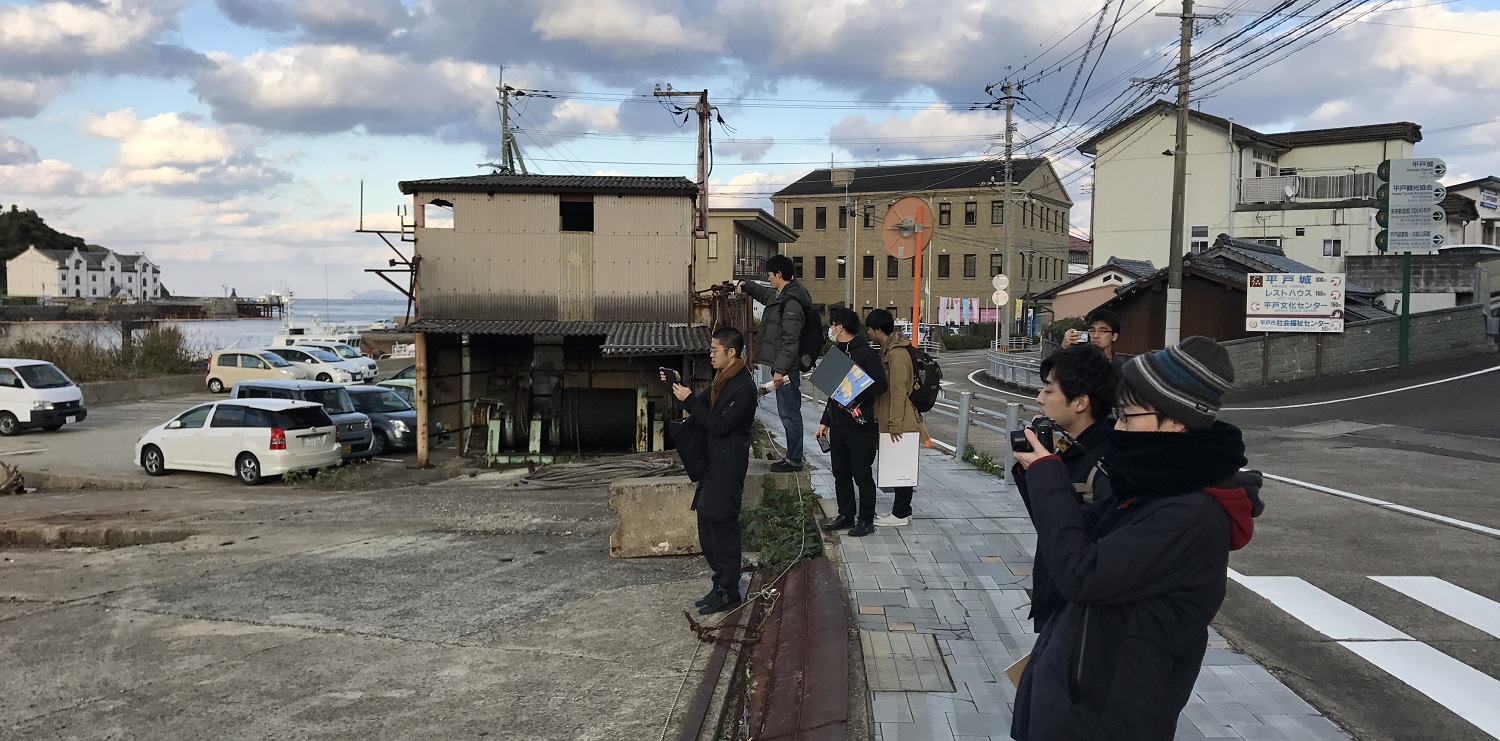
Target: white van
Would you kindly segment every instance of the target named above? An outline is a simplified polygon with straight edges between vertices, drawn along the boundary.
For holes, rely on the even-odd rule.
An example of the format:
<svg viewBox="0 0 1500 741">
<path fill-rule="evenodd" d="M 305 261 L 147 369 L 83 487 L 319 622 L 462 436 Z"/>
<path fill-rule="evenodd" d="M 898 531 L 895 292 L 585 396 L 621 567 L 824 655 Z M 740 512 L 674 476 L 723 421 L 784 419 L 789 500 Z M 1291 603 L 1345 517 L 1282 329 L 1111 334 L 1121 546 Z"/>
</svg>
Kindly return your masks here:
<svg viewBox="0 0 1500 741">
<path fill-rule="evenodd" d="M 10 436 L 26 429 L 40 428 L 49 431 L 61 428 L 64 424 L 75 423 L 87 417 L 81 390 L 60 369 L 48 362 L 37 360 L 0 358 L 0 436 Z"/>
</svg>

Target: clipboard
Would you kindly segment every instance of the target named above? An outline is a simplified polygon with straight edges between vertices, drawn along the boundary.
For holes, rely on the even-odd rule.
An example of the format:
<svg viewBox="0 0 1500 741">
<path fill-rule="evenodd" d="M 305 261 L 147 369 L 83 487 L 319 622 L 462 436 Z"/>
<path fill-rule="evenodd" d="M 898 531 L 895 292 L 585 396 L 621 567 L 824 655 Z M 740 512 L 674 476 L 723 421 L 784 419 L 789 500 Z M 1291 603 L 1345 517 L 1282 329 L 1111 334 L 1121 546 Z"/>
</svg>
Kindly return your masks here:
<svg viewBox="0 0 1500 741">
<path fill-rule="evenodd" d="M 847 408 L 853 405 L 855 397 L 874 384 L 873 379 L 847 355 L 835 347 L 824 357 L 809 379 L 812 384 L 830 398 Z"/>
<path fill-rule="evenodd" d="M 914 487 L 918 485 L 919 469 L 920 432 L 907 432 L 902 434 L 900 441 L 891 441 L 889 433 L 881 433 L 879 437 L 879 452 L 877 472 L 877 488 Z"/>
</svg>

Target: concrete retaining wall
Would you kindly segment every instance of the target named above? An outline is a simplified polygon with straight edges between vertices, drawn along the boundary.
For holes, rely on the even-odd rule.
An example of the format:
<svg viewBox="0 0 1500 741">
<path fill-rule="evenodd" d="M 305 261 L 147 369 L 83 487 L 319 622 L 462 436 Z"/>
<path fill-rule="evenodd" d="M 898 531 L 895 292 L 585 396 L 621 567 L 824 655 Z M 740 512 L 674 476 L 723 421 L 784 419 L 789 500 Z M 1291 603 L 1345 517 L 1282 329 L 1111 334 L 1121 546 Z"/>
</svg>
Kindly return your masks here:
<svg viewBox="0 0 1500 741">
<path fill-rule="evenodd" d="M 625 479 L 613 482 L 609 489 L 609 507 L 617 514 L 619 523 L 610 540 L 611 557 L 622 558 L 700 554 L 696 513 L 690 509 L 696 485 L 685 476 Z M 760 507 L 766 488 L 793 490 L 799 485 L 805 490 L 811 490 L 810 476 L 806 470 L 796 473 L 770 473 L 771 461 L 751 459 L 742 501 L 743 510 L 752 510 Z"/>
<path fill-rule="evenodd" d="M 1223 342 L 1235 367 L 1236 388 L 1249 388 L 1322 376 L 1340 375 L 1395 366 L 1399 363 L 1399 317 L 1346 324 L 1344 333 L 1321 335 L 1311 334 L 1282 334 Z M 1412 314 L 1409 336 L 1409 363 L 1436 361 L 1496 352 L 1496 345 L 1486 334 L 1485 318 L 1481 305 L 1469 306 Z"/>
<path fill-rule="evenodd" d="M 205 378 L 202 374 L 191 374 L 144 379 L 104 382 L 89 382 L 79 384 L 88 407 L 206 391 Z"/>
</svg>

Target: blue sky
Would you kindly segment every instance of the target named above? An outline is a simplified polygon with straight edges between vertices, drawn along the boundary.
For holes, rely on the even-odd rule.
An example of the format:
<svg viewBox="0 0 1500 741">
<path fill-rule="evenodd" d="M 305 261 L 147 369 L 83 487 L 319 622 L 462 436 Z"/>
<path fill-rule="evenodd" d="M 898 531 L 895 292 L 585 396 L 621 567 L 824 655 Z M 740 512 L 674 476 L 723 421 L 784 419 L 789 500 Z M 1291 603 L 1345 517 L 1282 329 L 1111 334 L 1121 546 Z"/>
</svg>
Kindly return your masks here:
<svg viewBox="0 0 1500 741">
<path fill-rule="evenodd" d="M 817 166 L 970 159 L 995 153 L 1000 114 L 974 107 L 989 100 L 984 88 L 1008 75 L 1027 82 L 1018 132 L 1024 154 L 1052 157 L 1074 195 L 1074 233 L 1088 234 L 1088 169 L 1073 145 L 1124 104 L 1173 94 L 1129 82 L 1163 73 L 1170 61 L 1177 24 L 1153 14 L 1178 7 L 1165 0 L 1082 1 L 764 0 L 70 0 L 0 3 L 0 204 L 33 208 L 59 228 L 121 252 L 144 252 L 163 265 L 166 285 L 179 294 L 265 293 L 282 282 L 307 297 L 384 288 L 365 268 L 384 266 L 389 250 L 373 236 L 356 234 L 360 180 L 365 181 L 366 226 L 392 227 L 399 180 L 477 174 L 495 157 L 500 134 L 494 87 L 502 64 L 509 84 L 557 96 L 533 98 L 519 107 L 520 144 L 533 172 L 693 175 L 696 128 L 648 97 L 654 84 L 709 91 L 727 125 L 715 127 L 714 203 L 767 206 L 766 196 Z M 1500 39 L 1500 0 L 1363 2 L 1329 28 L 1307 26 L 1335 0 L 1299 0 L 1278 18 L 1259 19 L 1271 0 L 1219 0 L 1197 12 L 1226 14 L 1222 24 L 1205 24 L 1194 44 L 1201 50 L 1233 38 L 1205 62 L 1200 108 L 1265 132 L 1408 120 L 1424 125 L 1420 154 L 1445 157 L 1456 181 L 1500 172 L 1500 86 L 1491 51 Z M 1080 72 L 1079 60 L 1096 25 L 1102 29 Z"/>
</svg>

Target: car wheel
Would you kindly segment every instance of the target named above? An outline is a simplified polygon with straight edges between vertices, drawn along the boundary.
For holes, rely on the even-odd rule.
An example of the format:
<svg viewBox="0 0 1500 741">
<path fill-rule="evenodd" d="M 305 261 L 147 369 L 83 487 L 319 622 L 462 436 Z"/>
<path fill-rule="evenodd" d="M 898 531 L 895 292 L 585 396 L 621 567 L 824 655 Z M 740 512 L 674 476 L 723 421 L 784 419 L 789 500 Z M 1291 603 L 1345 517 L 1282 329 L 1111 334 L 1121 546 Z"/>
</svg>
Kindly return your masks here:
<svg viewBox="0 0 1500 741">
<path fill-rule="evenodd" d="M 211 378 L 208 382 L 208 388 L 211 393 L 221 393 L 225 390 L 222 381 L 216 378 Z"/>
<path fill-rule="evenodd" d="M 157 446 L 149 445 L 142 450 L 141 464 L 146 473 L 151 476 L 160 476 L 166 473 L 163 454 Z"/>
<path fill-rule="evenodd" d="M 244 453 L 237 459 L 235 468 L 237 476 L 242 483 L 249 486 L 254 486 L 260 484 L 262 480 L 260 465 L 258 459 L 250 453 Z"/>
<path fill-rule="evenodd" d="M 19 421 L 11 412 L 0 412 L 0 436 L 11 436 L 19 432 Z"/>
<path fill-rule="evenodd" d="M 332 379 L 331 375 L 327 373 L 321 373 L 317 375 L 315 380 L 321 382 L 330 382 Z"/>
<path fill-rule="evenodd" d="M 375 430 L 371 446 L 371 451 L 372 455 L 382 455 L 390 446 L 389 442 L 384 432 Z"/>
</svg>

